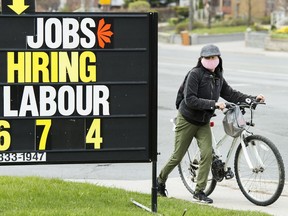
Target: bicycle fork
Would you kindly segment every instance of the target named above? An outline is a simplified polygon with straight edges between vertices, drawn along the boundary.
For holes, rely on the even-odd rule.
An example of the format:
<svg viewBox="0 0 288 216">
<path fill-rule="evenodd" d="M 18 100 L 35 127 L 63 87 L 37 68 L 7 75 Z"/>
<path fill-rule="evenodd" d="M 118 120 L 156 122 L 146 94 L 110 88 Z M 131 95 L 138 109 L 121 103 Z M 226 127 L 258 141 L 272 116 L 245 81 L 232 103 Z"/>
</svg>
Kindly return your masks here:
<svg viewBox="0 0 288 216">
<path fill-rule="evenodd" d="M 250 144 L 251 149 L 252 147 L 252 152 L 255 156 L 256 160 L 260 166 L 260 168 L 253 166 L 251 159 L 249 155 L 246 147 L 249 145 L 245 142 L 245 137 L 246 139 L 249 135 L 248 132 L 244 131 L 243 131 L 240 136 L 241 136 L 241 145 L 244 156 L 246 160 L 247 164 L 252 171 L 255 172 L 263 171 L 264 167 L 264 164 L 258 152 L 256 145 L 253 143 Z"/>
</svg>

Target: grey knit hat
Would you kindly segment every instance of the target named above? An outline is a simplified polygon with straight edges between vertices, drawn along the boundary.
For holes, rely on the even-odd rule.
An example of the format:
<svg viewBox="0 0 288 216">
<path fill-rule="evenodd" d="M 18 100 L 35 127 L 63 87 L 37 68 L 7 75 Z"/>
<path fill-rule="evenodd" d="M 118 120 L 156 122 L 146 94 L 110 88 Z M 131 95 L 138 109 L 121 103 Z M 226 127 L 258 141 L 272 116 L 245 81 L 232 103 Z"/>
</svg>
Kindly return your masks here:
<svg viewBox="0 0 288 216">
<path fill-rule="evenodd" d="M 216 56 L 220 56 L 221 54 L 219 48 L 217 46 L 210 44 L 211 45 L 207 45 L 202 48 L 200 54 L 201 57 Z"/>
</svg>

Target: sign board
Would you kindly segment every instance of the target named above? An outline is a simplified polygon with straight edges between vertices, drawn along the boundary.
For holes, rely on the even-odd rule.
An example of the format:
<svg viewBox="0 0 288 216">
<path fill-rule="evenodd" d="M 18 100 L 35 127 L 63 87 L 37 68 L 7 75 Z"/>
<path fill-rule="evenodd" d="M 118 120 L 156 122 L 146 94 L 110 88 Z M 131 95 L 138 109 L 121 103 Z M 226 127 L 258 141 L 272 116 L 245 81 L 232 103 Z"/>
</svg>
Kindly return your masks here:
<svg viewBox="0 0 288 216">
<path fill-rule="evenodd" d="M 2 30 L 0 37 L 0 165 L 40 163 L 38 164 L 69 163 L 134 162 L 145 162 L 156 161 L 157 155 L 157 14 L 152 13 L 31 13 L 26 1 L 26 9 L 14 11 L 2 4 L 3 12 L 0 16 L 0 25 Z"/>
</svg>

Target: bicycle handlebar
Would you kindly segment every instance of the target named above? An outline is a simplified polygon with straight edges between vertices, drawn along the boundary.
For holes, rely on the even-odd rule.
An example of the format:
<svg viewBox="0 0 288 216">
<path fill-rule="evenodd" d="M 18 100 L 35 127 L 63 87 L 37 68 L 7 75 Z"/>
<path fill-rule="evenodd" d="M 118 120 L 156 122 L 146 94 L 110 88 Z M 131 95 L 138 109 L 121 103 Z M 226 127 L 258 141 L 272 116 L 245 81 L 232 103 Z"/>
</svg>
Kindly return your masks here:
<svg viewBox="0 0 288 216">
<path fill-rule="evenodd" d="M 257 106 L 257 105 L 261 104 L 265 105 L 267 103 L 263 102 L 259 101 L 261 100 L 252 100 L 249 98 L 247 98 L 245 102 L 237 104 L 232 103 L 228 102 L 225 103 L 227 109 L 231 109 L 235 107 L 235 106 L 239 106 L 241 108 L 239 109 L 243 109 L 247 108 L 255 110 Z"/>
<path fill-rule="evenodd" d="M 228 103 L 230 102 L 225 103 L 227 110 L 223 113 L 225 114 L 229 109 L 233 109 L 235 106 L 239 106 L 240 109 L 243 115 L 247 112 L 245 110 L 246 108 L 250 109 L 251 113 L 251 117 L 250 121 L 246 121 L 246 125 L 254 127 L 256 125 L 253 122 L 253 110 L 255 110 L 257 106 L 257 105 L 261 104 L 265 105 L 267 103 L 263 102 L 259 101 L 261 100 L 255 100 L 257 99 L 252 100 L 249 98 L 243 103 L 236 104 L 232 103 Z"/>
</svg>

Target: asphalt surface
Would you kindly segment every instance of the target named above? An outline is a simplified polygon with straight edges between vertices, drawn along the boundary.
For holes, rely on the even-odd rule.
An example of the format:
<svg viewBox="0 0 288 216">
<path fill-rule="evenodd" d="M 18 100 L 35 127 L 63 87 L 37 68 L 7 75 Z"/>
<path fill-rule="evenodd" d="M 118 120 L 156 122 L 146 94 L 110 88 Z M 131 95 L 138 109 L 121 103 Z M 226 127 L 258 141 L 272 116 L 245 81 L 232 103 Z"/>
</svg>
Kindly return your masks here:
<svg viewBox="0 0 288 216">
<path fill-rule="evenodd" d="M 287 180 L 282 194 L 276 202 L 269 206 L 264 207 L 255 205 L 246 199 L 237 186 L 235 180 L 231 181 L 224 181 L 218 184 L 214 192 L 210 196 L 214 201 L 212 206 L 220 208 L 239 210 L 247 210 L 264 212 L 276 216 L 288 216 L 288 206 L 287 208 L 288 200 L 288 184 Z M 94 184 L 117 188 L 121 188 L 126 190 L 147 193 L 151 193 L 152 180 L 107 180 L 87 179 L 83 180 L 67 179 L 73 181 L 88 182 Z M 254 48 L 246 47 L 244 41 L 236 41 L 232 42 L 228 42 L 214 43 L 220 47 L 222 52 L 249 53 L 259 54 L 259 55 L 288 57 L 288 53 L 284 52 L 266 51 L 260 48 Z M 194 202 L 191 194 L 187 190 L 179 177 L 171 177 L 166 183 L 168 191 L 168 197 L 173 197 Z M 159 43 L 159 46 L 170 46 L 174 49 L 193 50 L 199 51 L 203 45 L 186 46 L 174 44 L 165 44 Z M 141 200 L 137 201 L 141 203 Z"/>
</svg>

